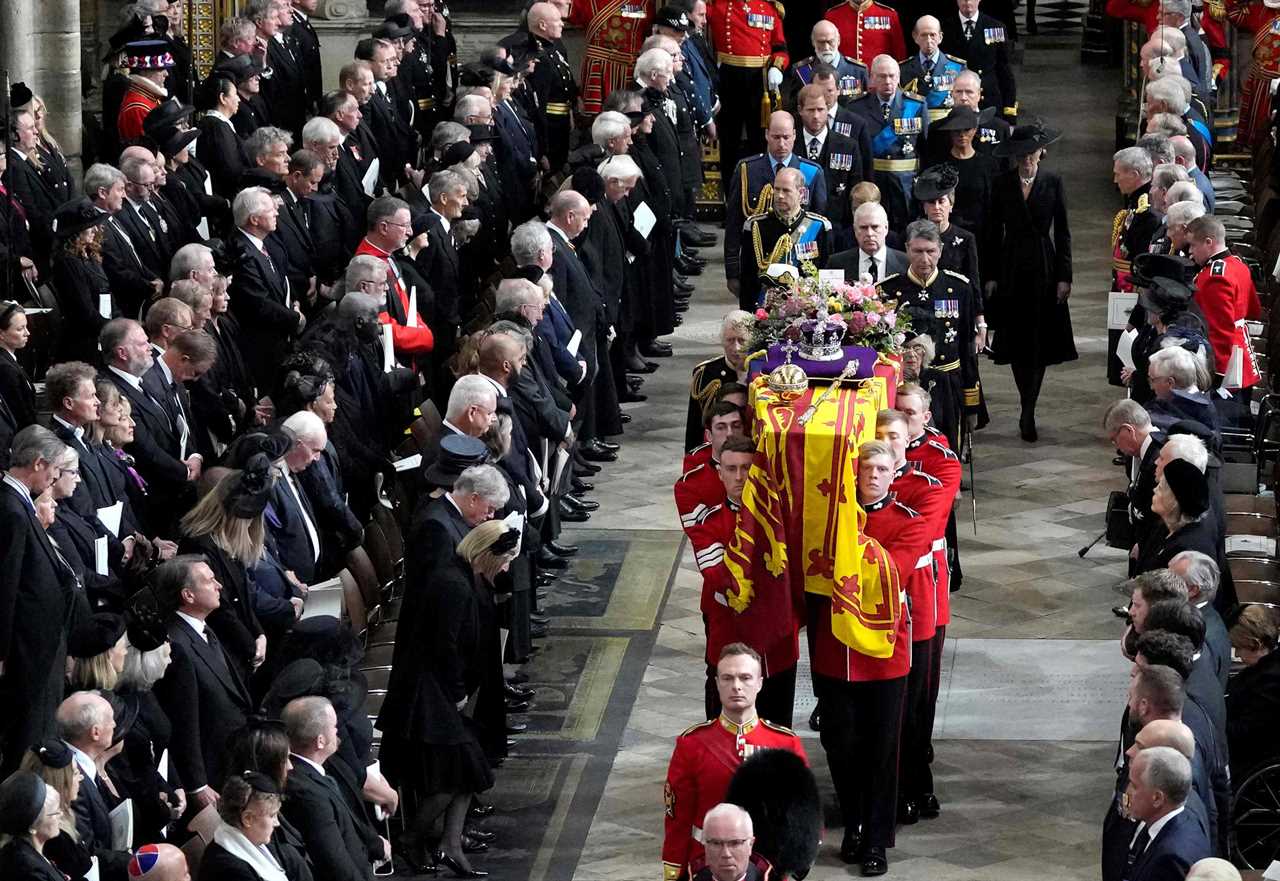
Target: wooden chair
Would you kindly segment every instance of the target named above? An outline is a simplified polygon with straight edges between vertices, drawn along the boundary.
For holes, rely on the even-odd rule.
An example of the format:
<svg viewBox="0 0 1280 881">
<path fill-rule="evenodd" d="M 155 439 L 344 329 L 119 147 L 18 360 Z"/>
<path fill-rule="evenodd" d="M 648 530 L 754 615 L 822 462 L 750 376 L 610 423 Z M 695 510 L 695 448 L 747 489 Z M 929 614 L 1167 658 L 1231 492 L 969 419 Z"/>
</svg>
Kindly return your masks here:
<svg viewBox="0 0 1280 881">
<path fill-rule="evenodd" d="M 349 569 L 343 569 L 338 576 L 343 588 L 343 593 L 345 616 L 357 638 L 363 639 L 367 631 L 368 621 L 366 605 L 355 578 Z"/>
</svg>

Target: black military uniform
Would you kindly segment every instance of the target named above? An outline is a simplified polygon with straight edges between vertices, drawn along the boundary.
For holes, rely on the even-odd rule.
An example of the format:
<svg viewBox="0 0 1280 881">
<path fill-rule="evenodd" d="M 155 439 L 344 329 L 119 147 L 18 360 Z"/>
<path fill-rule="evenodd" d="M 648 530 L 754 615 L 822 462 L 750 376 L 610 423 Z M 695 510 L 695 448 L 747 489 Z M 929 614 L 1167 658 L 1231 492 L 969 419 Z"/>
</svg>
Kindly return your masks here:
<svg viewBox="0 0 1280 881">
<path fill-rule="evenodd" d="M 307 111 L 306 116 L 310 117 L 323 95 L 324 89 L 320 43 L 318 36 L 307 15 L 295 6 L 292 11 L 293 23 L 289 29 L 286 37 L 303 71 L 303 82 Z"/>
<path fill-rule="evenodd" d="M 733 368 L 729 367 L 724 356 L 721 355 L 698 364 L 693 371 L 690 385 L 688 415 L 686 430 L 685 450 L 688 452 L 705 442 L 704 412 L 714 401 L 716 395 L 723 384 L 739 381 L 739 375 Z"/>
<path fill-rule="evenodd" d="M 792 220 L 786 220 L 773 211 L 752 216 L 744 223 L 739 258 L 740 285 L 739 307 L 753 313 L 762 294 L 760 278 L 771 264 L 781 263 L 799 267 L 804 263 L 811 262 L 819 269 L 823 268 L 831 252 L 829 242 L 831 224 L 823 215 L 801 210 Z"/>
<path fill-rule="evenodd" d="M 969 26 L 962 22 L 958 12 L 952 11 L 942 18 L 942 48 L 946 52 L 966 59 L 967 67 L 981 77 L 982 94 L 981 107 L 995 107 L 1000 114 L 1011 120 L 1017 119 L 1016 85 L 1009 62 L 1010 37 L 1003 22 L 983 12 L 979 12 L 973 25 Z"/>
<path fill-rule="evenodd" d="M 967 277 L 946 269 L 937 269 L 929 279 L 920 281 L 909 271 L 887 277 L 876 287 L 883 297 L 896 300 L 899 308 L 907 311 L 914 334 L 927 333 L 935 344 L 936 356 L 930 367 L 939 373 L 939 382 L 933 393 L 935 397 L 946 394 L 957 413 L 976 414 L 980 403 L 977 359 L 973 349 L 975 331 L 977 298 L 972 283 Z M 958 449 L 958 439 L 947 438 Z"/>
<path fill-rule="evenodd" d="M 544 136 L 541 140 L 551 169 L 558 170 L 564 166 L 569 151 L 574 109 L 579 95 L 579 88 L 564 52 L 553 42 L 529 33 L 528 53 L 538 56 L 538 62 L 527 80 L 532 89 L 544 118 Z"/>
</svg>

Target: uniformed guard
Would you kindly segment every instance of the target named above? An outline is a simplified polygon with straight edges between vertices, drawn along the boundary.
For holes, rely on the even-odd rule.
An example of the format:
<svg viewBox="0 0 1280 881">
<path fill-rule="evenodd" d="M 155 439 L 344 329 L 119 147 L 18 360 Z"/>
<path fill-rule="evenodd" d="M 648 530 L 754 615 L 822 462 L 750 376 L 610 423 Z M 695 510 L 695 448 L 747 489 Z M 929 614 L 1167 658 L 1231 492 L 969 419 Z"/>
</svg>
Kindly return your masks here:
<svg viewBox="0 0 1280 881">
<path fill-rule="evenodd" d="M 890 595 L 884 626 L 891 632 L 892 655 L 880 659 L 855 650 L 835 636 L 832 626 L 832 597 L 806 592 L 811 663 L 815 690 L 821 709 L 821 742 L 826 753 L 845 828 L 839 854 L 845 863 L 860 863 L 862 876 L 882 875 L 888 870 L 887 848 L 893 847 L 902 715 L 911 656 L 911 619 L 902 585 L 930 544 L 926 518 L 895 499 L 890 489 L 894 468 L 892 451 L 882 441 L 870 440 L 861 445 L 858 455 L 857 501 L 866 514 L 863 533 L 886 551 L 890 563 L 882 586 Z"/>
<path fill-rule="evenodd" d="M 931 366 L 942 378 L 934 391 L 934 396 L 948 395 L 955 412 L 962 412 L 975 422 L 980 403 L 977 361 L 974 348 L 977 298 L 971 281 L 963 275 L 938 267 L 941 256 L 941 237 L 936 224 L 927 220 L 915 221 L 907 227 L 905 237 L 909 266 L 906 273 L 889 276 L 880 283 L 878 290 L 886 297 L 897 301 L 899 308 L 907 310 L 914 333 L 927 333 L 935 344 L 936 356 Z M 954 450 L 960 440 L 948 438 Z"/>
<path fill-rule="evenodd" d="M 773 183 L 778 170 L 785 167 L 798 169 L 804 177 L 804 191 L 801 196 L 802 206 L 821 214 L 825 213 L 827 198 L 826 180 L 819 165 L 795 153 L 796 127 L 794 118 L 787 111 L 777 111 L 771 116 L 767 133 L 767 152 L 741 159 L 727 182 L 725 212 L 725 244 L 724 248 L 725 270 L 730 290 L 736 293 L 739 274 L 738 259 L 743 226 L 749 216 L 768 212 L 772 201 Z"/>
<path fill-rule="evenodd" d="M 829 65 L 835 70 L 840 103 L 846 104 L 859 97 L 866 91 L 868 83 L 868 69 L 866 65 L 840 52 L 840 34 L 835 25 L 824 19 L 814 25 L 811 34 L 815 55 L 793 64 L 787 78 L 784 88 L 784 101 L 789 109 L 795 109 L 799 90 L 812 82 L 815 65 L 819 63 Z"/>
<path fill-rule="evenodd" d="M 993 107 L 1011 123 L 1016 122 L 1017 114 L 1016 84 L 1011 68 L 1009 55 L 1013 37 L 1007 33 L 1005 25 L 1000 19 L 979 11 L 980 0 L 957 0 L 957 12 L 946 14 L 942 24 L 942 46 L 945 51 L 964 58 L 968 68 L 980 77 L 982 97 L 981 108 Z"/>
<path fill-rule="evenodd" d="M 1150 209 L 1149 196 L 1153 167 L 1150 155 L 1140 147 L 1128 147 L 1115 152 L 1113 160 L 1113 177 L 1125 200 L 1125 206 L 1114 216 L 1111 240 L 1113 262 L 1112 291 L 1131 291 L 1133 287 L 1131 276 L 1131 263 L 1134 256 L 1147 251 L 1160 220 Z M 1130 319 L 1136 325 L 1141 324 L 1140 312 Z"/>
<path fill-rule="evenodd" d="M 909 203 L 914 177 L 919 167 L 919 154 L 925 143 L 929 122 L 925 100 L 918 95 L 899 89 L 900 71 L 898 63 L 886 54 L 874 58 L 871 67 L 871 92 L 854 102 L 851 110 L 865 119 L 873 132 L 872 142 L 874 158 L 875 182 L 880 190 L 892 229 L 901 229 L 909 218 Z"/>
<path fill-rule="evenodd" d="M 824 216 L 801 209 L 800 198 L 804 180 L 801 170 L 783 167 L 778 172 L 773 185 L 772 207 L 768 212 L 751 216 L 743 227 L 739 260 L 739 307 L 752 313 L 760 304 L 762 294 L 759 278 L 775 264 L 785 264 L 799 268 L 807 262 L 819 269 L 823 268 L 830 253 L 829 239 L 830 223 Z"/>
<path fill-rule="evenodd" d="M 897 59 L 905 56 L 905 44 L 898 14 L 893 7 L 871 0 L 845 0 L 827 11 L 825 19 L 836 25 L 845 52 L 864 64 L 871 64 L 872 60 L 882 54 Z"/>
<path fill-rule="evenodd" d="M 175 65 L 166 40 L 141 40 L 132 42 L 125 47 L 130 84 L 122 101 L 116 123 L 117 131 L 122 145 L 132 142 L 143 136 L 145 117 L 168 96 L 165 86 L 169 70 Z"/>
<path fill-rule="evenodd" d="M 545 158 L 551 170 L 562 170 L 568 154 L 573 123 L 573 112 L 578 99 L 579 91 L 573 72 L 559 43 L 563 30 L 563 21 L 557 8 L 549 3 L 537 2 L 530 8 L 527 20 L 528 40 L 526 47 L 516 47 L 515 55 L 526 55 L 537 59 L 534 69 L 526 80 L 536 97 L 540 113 L 536 122 L 540 121 L 543 128 L 539 133 L 541 141 L 545 146 Z"/>
<path fill-rule="evenodd" d="M 1235 340 L 1235 322 L 1261 317 L 1261 306 L 1249 266 L 1227 249 L 1225 229 L 1221 221 L 1213 216 L 1203 216 L 1188 223 L 1188 235 L 1192 256 L 1201 267 L 1194 281 L 1195 301 L 1203 314 L 1213 355 L 1214 371 L 1220 377 L 1225 374 Z"/>
<path fill-rule="evenodd" d="M 783 82 L 783 72 L 790 62 L 783 26 L 784 7 L 780 0 L 711 0 L 707 3 L 708 35 L 717 51 L 719 67 L 719 91 L 722 98 L 722 107 L 717 119 L 722 180 L 727 179 L 735 169 L 741 156 L 759 153 L 763 148 L 763 130 L 768 121 L 762 108 L 767 106 L 768 93 L 777 93 Z"/>
<path fill-rule="evenodd" d="M 742 643 L 732 643 L 723 647 L 717 665 L 716 683 L 723 710 L 718 718 L 690 726 L 678 737 L 669 765 L 664 791 L 665 815 L 662 853 L 664 881 L 675 881 L 689 877 L 689 864 L 704 857 L 701 822 L 708 811 L 722 801 L 734 773 L 746 758 L 762 749 L 785 749 L 808 761 L 799 736 L 789 729 L 758 718 L 755 702 L 763 684 L 761 659 L 758 653 Z"/>
<path fill-rule="evenodd" d="M 928 104 L 930 121 L 935 122 L 947 116 L 954 104 L 952 94 L 955 77 L 966 68 L 964 60 L 947 54 L 939 49 L 941 38 L 941 26 L 935 17 L 927 15 L 918 19 L 912 31 L 913 38 L 919 51 L 902 62 L 900 68 L 900 78 L 904 89 L 922 95 Z"/>
<path fill-rule="evenodd" d="M 570 10 L 570 22 L 584 31 L 585 43 L 581 77 L 584 113 L 595 115 L 602 110 L 604 101 L 613 90 L 624 87 L 631 81 L 635 62 L 640 53 L 640 47 L 648 35 L 657 4 L 654 0 L 576 0 Z"/>
</svg>

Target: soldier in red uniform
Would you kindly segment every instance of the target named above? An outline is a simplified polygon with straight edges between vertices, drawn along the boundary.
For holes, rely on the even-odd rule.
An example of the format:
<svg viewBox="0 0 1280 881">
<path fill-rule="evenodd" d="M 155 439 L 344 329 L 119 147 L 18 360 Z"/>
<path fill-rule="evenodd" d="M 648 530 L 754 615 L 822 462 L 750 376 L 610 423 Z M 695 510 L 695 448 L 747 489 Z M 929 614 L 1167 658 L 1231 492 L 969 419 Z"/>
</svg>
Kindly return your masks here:
<svg viewBox="0 0 1280 881">
<path fill-rule="evenodd" d="M 1248 147 L 1266 137 L 1270 122 L 1271 94 L 1271 83 L 1280 76 L 1280 5 L 1273 6 L 1263 0 L 1226 0 L 1226 16 L 1237 28 L 1252 35 L 1251 63 L 1247 79 L 1242 88 L 1237 144 L 1242 147 Z"/>
<path fill-rule="evenodd" d="M 755 651 L 742 643 L 732 643 L 724 647 L 718 660 L 716 678 L 722 710 L 718 718 L 691 726 L 678 737 L 670 762 L 665 787 L 665 824 L 662 853 L 664 881 L 688 878 L 690 863 L 703 859 L 701 822 L 711 808 L 722 802 L 732 776 L 744 759 L 761 749 L 786 749 L 807 760 L 801 741 L 791 730 L 758 718 L 755 703 L 763 682 L 761 659 Z"/>
<path fill-rule="evenodd" d="M 898 15 L 894 8 L 874 0 L 846 0 L 832 7 L 824 17 L 835 24 L 840 34 L 840 44 L 842 51 L 868 67 L 878 55 L 884 54 L 896 59 L 906 58 L 905 40 Z"/>
<path fill-rule="evenodd" d="M 719 92 L 724 98 L 716 123 L 719 140 L 721 176 L 723 181 L 729 180 L 741 157 L 764 152 L 764 128 L 768 115 L 762 113 L 762 103 L 767 91 L 778 92 L 783 82 L 783 72 L 789 62 L 783 26 L 784 7 L 780 0 L 707 0 L 707 34 L 716 49 L 719 66 Z M 743 137 L 744 128 L 746 145 L 744 150 Z"/>
<path fill-rule="evenodd" d="M 1251 273 L 1247 265 L 1228 250 L 1225 241 L 1225 229 L 1221 221 L 1207 214 L 1188 223 L 1188 236 L 1192 258 L 1201 268 L 1194 281 L 1194 299 L 1204 316 L 1213 355 L 1215 373 L 1222 376 L 1226 371 L 1234 339 L 1236 321 L 1261 316 L 1261 307 Z"/>
<path fill-rule="evenodd" d="M 904 598 L 895 626 L 892 655 L 881 660 L 855 651 L 835 637 L 831 625 L 831 598 L 811 593 L 806 594 L 811 661 L 815 691 L 821 704 L 821 740 L 828 759 L 845 826 L 840 855 L 846 863 L 860 862 L 862 875 L 879 875 L 887 872 L 886 848 L 893 846 L 898 777 L 898 756 L 902 717 L 911 658 L 911 617 Z M 898 501 L 889 490 L 894 474 L 893 453 L 886 443 L 868 440 L 859 451 L 857 500 L 866 513 L 865 535 L 879 543 L 888 554 L 897 573 L 911 573 L 920 557 L 927 553 L 931 543 L 927 518 Z"/>
<path fill-rule="evenodd" d="M 719 449 L 729 437 L 743 434 L 745 424 L 742 410 L 731 402 L 720 400 L 710 406 L 704 416 L 704 432 L 705 442 L 685 455 L 683 460 L 681 481 L 677 482 L 676 494 L 677 508 L 681 511 L 685 510 L 682 500 L 680 484 L 700 465 L 707 465 L 713 474 L 718 465 Z M 708 478 L 699 477 L 695 480 L 703 480 Z M 691 495 L 685 497 L 695 500 Z"/>
<path fill-rule="evenodd" d="M 583 112 L 591 116 L 600 113 L 605 99 L 615 89 L 628 86 L 633 78 L 634 64 L 640 52 L 640 47 L 648 35 L 653 18 L 655 0 L 574 0 L 568 19 L 569 23 L 584 30 L 585 47 L 580 80 Z"/>
<path fill-rule="evenodd" d="M 129 87 L 124 96 L 116 121 L 117 131 L 122 144 L 132 143 L 143 136 L 145 117 L 162 102 L 168 95 L 165 85 L 174 63 L 168 42 L 163 40 L 142 40 L 126 44 L 126 63 L 130 71 Z"/>
</svg>

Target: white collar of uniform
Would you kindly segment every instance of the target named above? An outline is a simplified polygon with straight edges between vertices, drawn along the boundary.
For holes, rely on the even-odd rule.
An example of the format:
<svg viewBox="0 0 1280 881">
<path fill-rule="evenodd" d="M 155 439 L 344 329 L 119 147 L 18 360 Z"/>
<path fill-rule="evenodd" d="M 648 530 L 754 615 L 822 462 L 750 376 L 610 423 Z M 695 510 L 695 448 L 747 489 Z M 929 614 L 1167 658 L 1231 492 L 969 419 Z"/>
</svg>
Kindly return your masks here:
<svg viewBox="0 0 1280 881">
<path fill-rule="evenodd" d="M 217 110 L 206 111 L 206 117 L 217 119 L 234 128 L 233 124 L 230 119 Z"/>
</svg>

